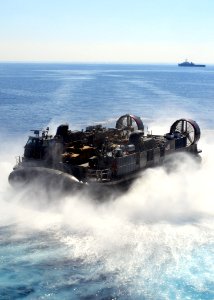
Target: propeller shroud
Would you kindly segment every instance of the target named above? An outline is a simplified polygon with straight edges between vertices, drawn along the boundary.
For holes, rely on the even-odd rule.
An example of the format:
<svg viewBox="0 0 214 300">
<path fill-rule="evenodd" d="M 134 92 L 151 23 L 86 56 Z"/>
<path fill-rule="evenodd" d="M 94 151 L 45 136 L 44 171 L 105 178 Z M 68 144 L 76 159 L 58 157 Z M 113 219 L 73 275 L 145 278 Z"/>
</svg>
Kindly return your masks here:
<svg viewBox="0 0 214 300">
<path fill-rule="evenodd" d="M 200 133 L 200 128 L 196 122 L 190 119 L 179 119 L 173 123 L 170 129 L 170 134 L 179 133 L 180 133 L 187 138 L 187 146 L 189 146 L 197 143 L 200 138 L 201 132 Z"/>
</svg>

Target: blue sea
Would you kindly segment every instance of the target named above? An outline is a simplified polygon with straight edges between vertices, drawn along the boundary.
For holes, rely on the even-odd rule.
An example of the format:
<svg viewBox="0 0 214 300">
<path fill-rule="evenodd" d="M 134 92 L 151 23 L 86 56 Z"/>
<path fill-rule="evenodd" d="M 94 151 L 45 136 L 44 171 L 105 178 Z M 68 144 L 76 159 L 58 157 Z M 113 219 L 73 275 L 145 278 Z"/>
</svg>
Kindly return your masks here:
<svg viewBox="0 0 214 300">
<path fill-rule="evenodd" d="M 171 65 L 65 64 L 0 63 L 0 171 L 0 299 L 82 299 L 122 300 L 205 299 L 214 299 L 214 212 L 213 189 L 214 159 L 214 66 L 203 68 L 183 68 Z M 82 129 L 89 125 L 100 124 L 112 127 L 120 116 L 127 113 L 135 114 L 141 117 L 148 132 L 164 134 L 168 132 L 172 123 L 179 118 L 193 119 L 200 125 L 202 135 L 198 146 L 202 151 L 202 161 L 200 165 L 187 156 L 174 163 L 174 171 L 169 173 L 163 168 L 149 169 L 138 178 L 129 191 L 113 200 L 103 202 L 95 201 L 85 194 L 75 194 L 49 193 L 39 188 L 33 190 L 27 187 L 20 191 L 15 191 L 9 186 L 7 178 L 15 163 L 15 157 L 23 154 L 23 147 L 30 134 L 30 130 L 50 128 L 50 132 L 55 132 L 57 125 L 68 122 L 71 130 Z"/>
</svg>

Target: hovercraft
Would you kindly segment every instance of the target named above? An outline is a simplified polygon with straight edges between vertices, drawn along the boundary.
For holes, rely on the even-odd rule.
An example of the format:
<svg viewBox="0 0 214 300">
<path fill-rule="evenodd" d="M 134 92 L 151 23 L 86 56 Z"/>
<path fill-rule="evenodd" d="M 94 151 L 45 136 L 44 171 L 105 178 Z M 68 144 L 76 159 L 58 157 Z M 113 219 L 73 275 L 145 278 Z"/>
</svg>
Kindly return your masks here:
<svg viewBox="0 0 214 300">
<path fill-rule="evenodd" d="M 167 158 L 179 152 L 185 152 L 197 156 L 200 151 L 197 147 L 197 143 L 200 138 L 200 129 L 198 125 L 195 121 L 188 119 L 180 119 L 175 121 L 171 126 L 169 132 L 163 135 L 156 135 L 149 133 L 145 134 L 144 129 L 144 125 L 140 117 L 133 115 L 127 114 L 120 117 L 116 122 L 115 128 L 105 128 L 101 124 L 89 126 L 84 130 L 78 131 L 71 131 L 68 124 L 63 124 L 58 127 L 54 136 L 49 134 L 49 128 L 43 131 L 38 130 L 34 130 L 24 147 L 24 156 L 18 157 L 17 162 L 9 176 L 9 182 L 13 187 L 22 186 L 35 182 L 44 183 L 51 188 L 74 189 L 81 189 L 86 186 L 99 187 L 110 187 L 125 184 L 138 177 L 140 172 L 148 168 L 164 164 Z"/>
</svg>

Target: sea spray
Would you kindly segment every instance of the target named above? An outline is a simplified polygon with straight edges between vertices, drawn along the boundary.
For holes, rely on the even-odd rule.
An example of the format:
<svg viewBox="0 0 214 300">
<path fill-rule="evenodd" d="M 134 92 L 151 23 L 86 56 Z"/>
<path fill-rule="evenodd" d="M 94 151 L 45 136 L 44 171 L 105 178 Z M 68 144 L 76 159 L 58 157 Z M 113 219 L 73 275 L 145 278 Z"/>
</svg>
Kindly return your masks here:
<svg viewBox="0 0 214 300">
<path fill-rule="evenodd" d="M 1 155 L 1 184 L 0 188 L 1 202 L 0 220 L 2 236 L 10 245 L 22 245 L 23 250 L 19 254 L 19 259 L 13 260 L 17 270 L 21 270 L 24 262 L 30 264 L 29 271 L 38 270 L 40 265 L 48 264 L 46 271 L 59 260 L 52 280 L 52 284 L 43 286 L 43 296 L 46 292 L 59 290 L 70 284 L 70 293 L 79 297 L 85 296 L 86 290 L 80 288 L 85 280 L 95 284 L 91 289 L 91 296 L 95 293 L 99 295 L 111 294 L 114 298 L 129 299 L 183 299 L 188 296 L 193 299 L 212 299 L 213 271 L 212 260 L 213 238 L 213 204 L 211 192 L 214 164 L 213 154 L 214 143 L 205 135 L 201 143 L 203 147 L 202 160 L 200 164 L 188 156 L 181 154 L 178 161 L 174 163 L 174 169 L 169 172 L 167 168 L 162 167 L 146 170 L 134 183 L 127 193 L 105 202 L 95 202 L 84 194 L 79 193 L 70 195 L 48 194 L 43 190 L 31 190 L 28 186 L 19 192 L 14 190 L 7 184 L 7 178 L 13 163 L 8 160 L 8 156 Z M 60 266 L 64 261 L 71 269 L 63 268 L 64 276 L 60 275 Z M 14 271 L 18 281 L 22 281 L 21 274 Z M 8 255 L 15 250 L 7 247 Z M 78 267 L 74 273 L 72 269 L 76 264 Z M 10 284 L 16 286 L 12 279 Z M 80 274 L 84 268 L 84 276 Z M 4 273 L 0 276 L 5 280 Z M 41 250 L 48 247 L 48 251 Z M 8 257 L 6 253 L 1 257 Z M 9 236 L 6 239 L 6 230 Z"/>
</svg>

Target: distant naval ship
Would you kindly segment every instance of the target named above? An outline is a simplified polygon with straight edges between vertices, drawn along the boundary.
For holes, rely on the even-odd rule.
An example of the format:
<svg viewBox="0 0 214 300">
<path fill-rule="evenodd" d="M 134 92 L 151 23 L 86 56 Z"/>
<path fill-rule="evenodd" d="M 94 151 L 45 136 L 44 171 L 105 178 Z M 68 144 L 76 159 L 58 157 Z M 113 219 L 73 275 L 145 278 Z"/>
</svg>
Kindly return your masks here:
<svg viewBox="0 0 214 300">
<path fill-rule="evenodd" d="M 183 67 L 206 67 L 206 65 L 202 64 L 194 64 L 193 62 L 189 62 L 186 60 L 183 62 L 178 64 L 178 66 Z"/>
</svg>

